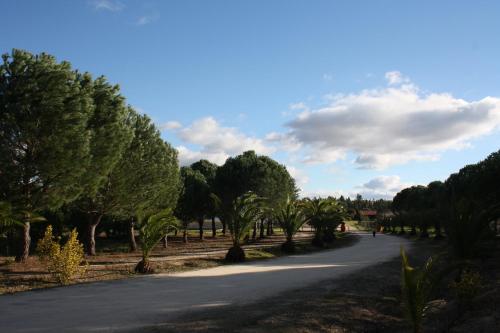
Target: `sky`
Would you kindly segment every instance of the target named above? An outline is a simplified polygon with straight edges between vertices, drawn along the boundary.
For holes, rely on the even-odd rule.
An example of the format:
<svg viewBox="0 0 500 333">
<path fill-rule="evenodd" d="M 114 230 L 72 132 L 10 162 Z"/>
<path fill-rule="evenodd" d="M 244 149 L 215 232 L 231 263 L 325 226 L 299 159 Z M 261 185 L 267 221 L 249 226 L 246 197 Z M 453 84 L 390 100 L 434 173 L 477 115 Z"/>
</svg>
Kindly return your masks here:
<svg viewBox="0 0 500 333">
<path fill-rule="evenodd" d="M 366 198 L 390 198 L 404 187 L 445 179 L 465 165 L 479 161 L 500 148 L 500 1 L 436 1 L 216 0 L 135 0 L 45 0 L 0 0 L 2 10 L 0 52 L 8 54 L 14 47 L 36 53 L 47 52 L 83 71 L 105 76 L 120 87 L 129 104 L 151 117 L 161 130 L 163 138 L 177 148 L 182 166 L 204 158 L 221 165 L 227 158 L 249 150 L 270 156 L 286 166 L 301 189 L 301 196 L 362 194 Z"/>
</svg>

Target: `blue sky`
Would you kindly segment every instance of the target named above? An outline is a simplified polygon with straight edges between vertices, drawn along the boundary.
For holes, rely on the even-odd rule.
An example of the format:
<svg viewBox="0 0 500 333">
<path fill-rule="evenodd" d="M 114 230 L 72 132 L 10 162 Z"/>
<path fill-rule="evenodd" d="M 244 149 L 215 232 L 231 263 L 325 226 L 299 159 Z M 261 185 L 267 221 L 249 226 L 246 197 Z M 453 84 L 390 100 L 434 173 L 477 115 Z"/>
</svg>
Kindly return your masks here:
<svg viewBox="0 0 500 333">
<path fill-rule="evenodd" d="M 16 47 L 37 53 L 44 51 L 71 62 L 75 68 L 108 77 L 111 82 L 118 83 L 130 104 L 151 116 L 162 129 L 162 136 L 178 148 L 183 164 L 204 157 L 221 164 L 226 157 L 251 149 L 272 156 L 286 165 L 296 178 L 305 195 L 362 193 L 367 197 L 389 197 L 408 184 L 425 184 L 436 179 L 443 179 L 466 164 L 476 162 L 499 148 L 500 98 L 500 3 L 496 1 L 323 1 L 272 0 L 252 1 L 128 1 L 124 0 L 44 1 L 0 0 L 2 11 L 0 50 L 4 53 Z"/>
</svg>

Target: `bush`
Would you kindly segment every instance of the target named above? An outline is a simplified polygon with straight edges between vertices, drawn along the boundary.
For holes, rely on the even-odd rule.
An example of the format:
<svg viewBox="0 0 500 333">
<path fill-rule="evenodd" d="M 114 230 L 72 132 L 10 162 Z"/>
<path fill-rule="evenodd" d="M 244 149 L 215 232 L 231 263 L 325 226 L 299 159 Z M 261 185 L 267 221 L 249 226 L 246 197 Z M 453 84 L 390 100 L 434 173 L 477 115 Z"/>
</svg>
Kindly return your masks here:
<svg viewBox="0 0 500 333">
<path fill-rule="evenodd" d="M 68 240 L 62 247 L 52 234 L 52 226 L 49 225 L 46 230 L 42 239 L 40 239 L 37 245 L 37 249 L 40 258 L 48 270 L 58 283 L 65 285 L 69 283 L 76 275 L 85 273 L 87 267 L 81 264 L 84 260 L 84 250 L 83 245 L 77 240 L 78 234 L 75 229 L 72 231 Z"/>
<path fill-rule="evenodd" d="M 403 248 L 401 248 L 402 268 L 402 296 L 404 311 L 413 328 L 413 333 L 420 333 L 422 330 L 422 321 L 428 309 L 428 304 L 435 287 L 437 286 L 437 281 L 432 277 L 433 265 L 433 257 L 429 258 L 423 267 L 419 269 L 412 267 L 409 262 L 408 258 Z"/>
<path fill-rule="evenodd" d="M 465 270 L 460 276 L 459 281 L 454 281 L 449 285 L 457 299 L 462 306 L 468 306 L 472 303 L 472 299 L 478 294 L 481 287 L 481 278 L 479 273 Z"/>
</svg>

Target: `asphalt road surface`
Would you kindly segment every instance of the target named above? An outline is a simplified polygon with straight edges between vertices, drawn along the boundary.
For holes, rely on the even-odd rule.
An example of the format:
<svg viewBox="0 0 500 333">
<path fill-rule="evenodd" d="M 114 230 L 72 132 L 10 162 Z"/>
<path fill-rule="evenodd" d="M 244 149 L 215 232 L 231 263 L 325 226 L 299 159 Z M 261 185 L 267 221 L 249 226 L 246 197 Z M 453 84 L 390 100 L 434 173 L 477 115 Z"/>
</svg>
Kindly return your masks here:
<svg viewBox="0 0 500 333">
<path fill-rule="evenodd" d="M 402 238 L 378 234 L 376 238 L 367 233 L 359 233 L 360 241 L 349 247 L 303 255 L 289 256 L 271 260 L 235 265 L 221 266 L 209 269 L 172 274 L 160 274 L 127 279 L 69 286 L 0 296 L 0 332 L 116 332 L 137 329 L 163 322 L 190 311 L 197 311 L 236 303 L 240 304 L 257 301 L 292 289 L 305 288 L 326 279 L 330 280 L 359 269 L 385 261 L 399 255 L 400 245 L 410 248 L 410 242 Z"/>
</svg>

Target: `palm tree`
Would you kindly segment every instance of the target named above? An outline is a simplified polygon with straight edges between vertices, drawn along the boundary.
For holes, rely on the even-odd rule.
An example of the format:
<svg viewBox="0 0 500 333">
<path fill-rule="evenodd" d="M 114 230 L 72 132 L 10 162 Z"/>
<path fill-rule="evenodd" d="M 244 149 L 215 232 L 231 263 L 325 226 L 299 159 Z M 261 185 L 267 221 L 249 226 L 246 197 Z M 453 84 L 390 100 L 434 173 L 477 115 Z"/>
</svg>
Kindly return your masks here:
<svg viewBox="0 0 500 333">
<path fill-rule="evenodd" d="M 25 235 L 24 239 L 28 242 L 24 242 L 21 254 L 16 257 L 16 260 L 23 261 L 27 259 L 29 252 L 29 244 L 31 240 L 29 230 L 30 223 L 39 222 L 47 221 L 44 217 L 32 212 L 16 210 L 10 203 L 3 201 L 0 204 L 0 234 L 3 234 L 12 230 L 17 227 L 23 228 Z"/>
<path fill-rule="evenodd" d="M 155 245 L 173 228 L 177 229 L 180 225 L 174 216 L 171 209 L 166 209 L 156 214 L 150 216 L 140 227 L 140 234 L 142 254 L 142 260 L 135 266 L 135 271 L 141 273 L 149 273 L 153 272 L 153 268 L 150 263 L 149 256 Z"/>
<path fill-rule="evenodd" d="M 330 198 L 326 199 L 316 198 L 311 199 L 307 198 L 304 203 L 304 209 L 307 221 L 315 230 L 315 235 L 312 241 L 313 245 L 322 247 L 325 242 L 331 242 L 336 238 L 335 233 L 336 228 L 343 222 L 347 214 L 343 206 L 334 199 Z"/>
<path fill-rule="evenodd" d="M 9 229 L 18 226 L 22 228 L 23 224 L 14 211 L 11 204 L 7 202 L 0 202 L 0 231 L 4 232 Z"/>
<path fill-rule="evenodd" d="M 245 260 L 245 253 L 240 244 L 243 239 L 248 233 L 250 229 L 261 214 L 261 204 L 262 200 L 254 193 L 249 192 L 236 198 L 225 213 L 225 218 L 228 223 L 228 227 L 230 232 L 233 244 L 226 255 L 225 260 L 231 262 L 241 262 Z"/>
<path fill-rule="evenodd" d="M 325 232 L 324 224 L 325 216 L 328 210 L 329 203 L 327 200 L 320 198 L 306 198 L 304 204 L 304 208 L 305 214 L 307 218 L 307 222 L 313 227 L 315 231 L 315 235 L 311 243 L 316 246 L 322 247 L 323 245 L 324 232 Z"/>
<path fill-rule="evenodd" d="M 282 229 L 286 237 L 286 241 L 282 244 L 282 249 L 284 252 L 293 253 L 295 250 L 293 239 L 294 236 L 303 224 L 307 221 L 305 216 L 302 210 L 299 206 L 296 201 L 292 201 L 289 197 L 286 202 L 274 212 L 274 217 Z"/>
</svg>

